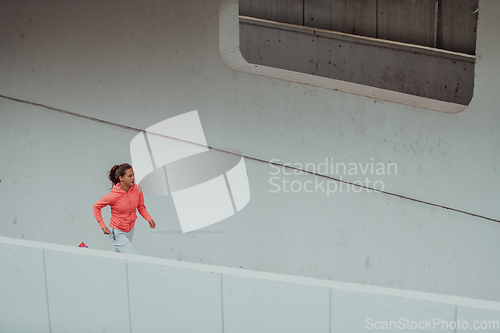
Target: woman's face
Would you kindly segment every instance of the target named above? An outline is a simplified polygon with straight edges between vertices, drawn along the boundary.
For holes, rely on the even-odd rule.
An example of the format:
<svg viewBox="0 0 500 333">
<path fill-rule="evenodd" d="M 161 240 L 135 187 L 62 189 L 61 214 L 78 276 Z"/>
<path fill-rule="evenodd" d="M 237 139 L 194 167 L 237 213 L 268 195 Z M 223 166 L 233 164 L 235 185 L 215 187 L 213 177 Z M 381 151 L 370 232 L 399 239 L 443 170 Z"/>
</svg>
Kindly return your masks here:
<svg viewBox="0 0 500 333">
<path fill-rule="evenodd" d="M 134 172 L 132 168 L 131 168 L 127 170 L 126 169 L 124 176 L 119 177 L 121 183 L 129 187 L 135 186 L 134 185 L 135 179 Z"/>
</svg>

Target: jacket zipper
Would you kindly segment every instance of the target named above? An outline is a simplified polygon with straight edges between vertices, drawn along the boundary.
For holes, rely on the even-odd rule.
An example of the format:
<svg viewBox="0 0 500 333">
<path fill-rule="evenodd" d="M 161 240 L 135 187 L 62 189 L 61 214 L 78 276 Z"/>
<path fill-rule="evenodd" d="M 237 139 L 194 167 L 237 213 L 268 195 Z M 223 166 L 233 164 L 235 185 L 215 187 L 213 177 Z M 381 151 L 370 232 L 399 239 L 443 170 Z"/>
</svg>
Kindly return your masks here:
<svg viewBox="0 0 500 333">
<path fill-rule="evenodd" d="M 129 204 L 129 217 L 130 223 L 132 222 L 131 217 L 131 210 L 132 212 L 131 207 L 131 205 L 128 191 L 127 193 L 127 197 Z"/>
</svg>

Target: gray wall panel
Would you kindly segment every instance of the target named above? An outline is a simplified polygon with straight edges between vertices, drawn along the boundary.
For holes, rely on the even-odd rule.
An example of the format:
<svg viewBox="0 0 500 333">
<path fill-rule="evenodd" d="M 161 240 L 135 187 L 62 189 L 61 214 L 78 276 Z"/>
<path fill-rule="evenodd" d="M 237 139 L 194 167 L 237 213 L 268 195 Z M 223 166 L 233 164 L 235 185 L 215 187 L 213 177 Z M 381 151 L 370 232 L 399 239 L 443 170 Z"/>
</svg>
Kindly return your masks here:
<svg viewBox="0 0 500 333">
<path fill-rule="evenodd" d="M 473 12 L 478 8 L 478 4 L 477 0 L 464 0 L 460 1 L 452 0 L 441 0 L 441 4 L 439 10 L 439 17 L 438 34 L 437 47 L 448 50 L 470 54 L 475 54 L 477 19 L 478 13 Z"/>
<path fill-rule="evenodd" d="M 24 332 L 26 333 L 37 332 L 43 333 L 51 331 L 49 316 L 49 305 L 47 300 L 46 283 L 43 248 L 38 246 L 30 246 L 26 244 L 13 244 L 9 242 L 2 242 L 0 239 L 0 332 Z"/>
<path fill-rule="evenodd" d="M 303 25 L 303 0 L 244 0 L 240 2 L 240 15 L 255 17 L 285 23 Z"/>
<path fill-rule="evenodd" d="M 253 25 L 240 25 L 241 47 L 245 55 L 252 54 L 249 58 L 251 63 L 262 64 L 283 69 L 293 69 L 299 72 L 310 73 L 318 73 L 317 54 L 316 46 L 317 44 L 317 36 L 305 34 L 299 34 L 291 31 L 269 28 Z"/>
<path fill-rule="evenodd" d="M 209 333 L 218 332 L 223 332 L 222 308 L 222 281 L 221 274 L 202 270 L 204 266 L 200 265 L 200 270 L 167 266 L 167 261 L 162 265 L 158 260 L 150 262 L 136 256 L 136 260 L 129 260 L 128 267 L 129 295 L 131 310 L 131 320 L 132 332 L 205 332 Z"/>
<path fill-rule="evenodd" d="M 126 261 L 126 255 L 119 258 L 111 256 L 104 252 L 99 256 L 85 255 L 87 249 L 75 248 L 72 254 L 62 250 L 45 249 L 45 266 L 47 283 L 46 287 L 49 301 L 51 332 L 83 332 L 96 331 L 125 332 L 130 331 L 130 317 Z"/>
<path fill-rule="evenodd" d="M 376 37 L 377 11 L 377 6 L 376 1 L 370 0 L 339 0 L 335 1 L 323 0 L 306 0 L 304 8 L 305 25 L 312 27 L 336 31 L 353 34 L 372 37 Z"/>
<path fill-rule="evenodd" d="M 433 46 L 434 42 L 435 18 L 435 0 L 378 0 L 378 37 L 384 39 L 421 45 L 428 46 Z"/>
</svg>

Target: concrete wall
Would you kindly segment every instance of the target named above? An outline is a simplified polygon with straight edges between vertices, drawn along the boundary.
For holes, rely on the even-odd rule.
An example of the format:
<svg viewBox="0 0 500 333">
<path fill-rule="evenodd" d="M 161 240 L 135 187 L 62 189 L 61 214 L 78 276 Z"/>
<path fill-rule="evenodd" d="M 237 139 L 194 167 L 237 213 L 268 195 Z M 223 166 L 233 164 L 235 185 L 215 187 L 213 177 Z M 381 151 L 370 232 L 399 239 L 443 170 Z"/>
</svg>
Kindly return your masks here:
<svg viewBox="0 0 500 333">
<path fill-rule="evenodd" d="M 459 1 L 447 0 L 299 0 L 240 0 L 240 14 L 242 15 L 284 23 L 296 24 L 316 28 L 342 32 L 352 34 L 421 45 L 470 54 L 475 54 L 477 18 L 477 0 L 465 0 Z"/>
<path fill-rule="evenodd" d="M 191 262 L 324 279 L 493 300 L 500 300 L 500 291 L 497 287 L 500 267 L 496 265 L 500 234 L 497 199 L 500 195 L 498 127 L 500 123 L 498 90 L 500 74 L 500 47 L 498 39 L 500 7 L 495 0 L 480 1 L 475 92 L 468 109 L 452 115 L 351 94 L 232 70 L 222 60 L 219 47 L 219 5 L 219 1 L 1 1 L 0 19 L 0 96 L 0 130 L 0 232 L 2 236 L 75 246 L 84 241 L 93 249 L 112 250 L 112 245 L 96 224 L 90 206 L 110 189 L 106 174 L 113 164 L 130 161 L 129 143 L 138 131 L 170 117 L 197 109 L 210 146 L 239 149 L 244 154 L 250 183 L 251 201 L 242 211 L 221 222 L 196 232 L 182 234 L 171 197 L 146 196 L 146 206 L 157 223 L 157 230 L 149 229 L 143 218 L 138 218 L 134 243 L 140 254 Z M 386 193 L 330 193 L 272 193 L 277 188 L 269 183 L 275 168 L 254 158 L 282 163 L 324 163 L 326 158 L 343 163 L 397 163 L 397 174 L 368 176 L 383 182 Z M 286 180 L 315 181 L 315 175 L 291 175 Z M 367 176 L 359 174 L 332 175 L 352 182 Z M 115 269 L 124 271 L 124 265 L 117 262 Z M 236 7 L 233 24 L 239 24 Z M 35 105 L 9 98 L 41 104 Z"/>
<path fill-rule="evenodd" d="M 376 87 L 380 88 L 453 103 L 468 105 L 473 95 L 475 58 L 432 49 L 364 38 L 327 31 L 289 25 L 245 17 L 240 17 L 240 49 L 243 56 L 249 63 L 268 66 Z M 303 47 L 297 48 L 297 43 Z"/>
<path fill-rule="evenodd" d="M 451 325 L 470 328 L 490 325 L 488 331 L 497 331 L 500 326 L 500 303 L 463 298 L 328 281 L 175 261 L 134 255 L 129 255 L 0 237 L 0 263 L 2 270 L 0 277 L 0 330 L 8 332 L 82 332 L 95 331 L 118 332 L 306 332 L 361 332 L 373 330 L 393 321 L 403 331 L 411 331 L 414 325 L 431 327 L 437 331 L 455 332 Z"/>
</svg>

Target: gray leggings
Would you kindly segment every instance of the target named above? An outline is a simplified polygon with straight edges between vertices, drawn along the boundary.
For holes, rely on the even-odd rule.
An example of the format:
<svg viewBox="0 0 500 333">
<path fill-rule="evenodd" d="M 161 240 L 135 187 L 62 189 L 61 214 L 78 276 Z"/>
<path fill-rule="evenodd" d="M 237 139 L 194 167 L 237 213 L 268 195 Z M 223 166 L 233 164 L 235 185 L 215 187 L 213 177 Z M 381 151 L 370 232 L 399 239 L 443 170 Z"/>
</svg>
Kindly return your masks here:
<svg viewBox="0 0 500 333">
<path fill-rule="evenodd" d="M 134 229 L 132 229 L 128 232 L 124 232 L 114 228 L 111 228 L 110 237 L 112 243 L 113 243 L 116 252 L 132 254 L 138 254 L 131 242 L 133 237 Z"/>
</svg>

